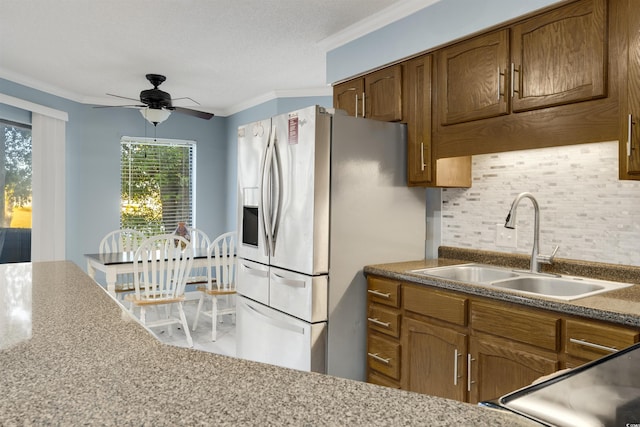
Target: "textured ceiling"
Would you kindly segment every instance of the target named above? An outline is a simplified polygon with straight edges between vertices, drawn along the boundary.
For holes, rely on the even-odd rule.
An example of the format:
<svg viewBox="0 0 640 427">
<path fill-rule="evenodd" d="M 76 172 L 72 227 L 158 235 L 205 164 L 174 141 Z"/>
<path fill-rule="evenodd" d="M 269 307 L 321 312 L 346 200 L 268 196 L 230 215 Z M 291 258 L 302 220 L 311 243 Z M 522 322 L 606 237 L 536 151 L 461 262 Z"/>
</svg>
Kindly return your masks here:
<svg viewBox="0 0 640 427">
<path fill-rule="evenodd" d="M 399 18 L 397 10 L 412 12 L 434 1 L 416 0 L 48 0 L 0 0 L 0 77 L 57 95 L 88 104 L 117 105 L 123 100 L 106 96 L 107 92 L 137 99 L 140 90 L 151 88 L 143 75 L 153 73 L 167 75 L 167 81 L 160 87 L 175 98 L 190 97 L 201 105 L 195 109 L 227 115 L 283 93 L 304 95 L 331 94 L 325 80 L 326 50 L 368 32 Z M 184 100 L 175 105 L 196 107 L 191 101 Z"/>
</svg>

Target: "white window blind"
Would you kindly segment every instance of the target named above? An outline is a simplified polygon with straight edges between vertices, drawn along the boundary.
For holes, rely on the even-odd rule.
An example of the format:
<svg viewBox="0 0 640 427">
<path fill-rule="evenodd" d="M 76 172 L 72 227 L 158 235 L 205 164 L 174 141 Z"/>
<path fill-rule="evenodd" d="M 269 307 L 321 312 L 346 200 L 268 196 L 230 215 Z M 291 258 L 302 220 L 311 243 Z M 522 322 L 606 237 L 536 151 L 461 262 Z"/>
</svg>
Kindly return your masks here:
<svg viewBox="0 0 640 427">
<path fill-rule="evenodd" d="M 123 137 L 121 141 L 121 200 L 120 223 L 121 228 L 132 228 L 143 232 L 148 235 L 174 232 L 179 222 L 184 222 L 190 226 L 194 226 L 195 165 L 196 145 L 194 141 L 171 140 Z"/>
</svg>

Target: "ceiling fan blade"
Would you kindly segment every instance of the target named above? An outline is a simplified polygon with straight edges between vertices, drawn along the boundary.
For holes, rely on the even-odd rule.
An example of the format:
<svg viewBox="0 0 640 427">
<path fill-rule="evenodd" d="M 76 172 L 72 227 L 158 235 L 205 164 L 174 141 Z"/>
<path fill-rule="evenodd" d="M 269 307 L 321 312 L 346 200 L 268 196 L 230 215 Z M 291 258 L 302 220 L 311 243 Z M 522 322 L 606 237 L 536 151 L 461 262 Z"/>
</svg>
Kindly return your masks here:
<svg viewBox="0 0 640 427">
<path fill-rule="evenodd" d="M 133 101 L 140 102 L 140 99 L 131 98 L 114 94 L 106 93 L 106 95 L 115 97 L 123 99 L 131 100 Z"/>
<path fill-rule="evenodd" d="M 134 105 L 110 105 L 102 106 L 104 105 L 97 106 L 93 106 L 93 108 L 144 108 L 147 106 L 145 105 L 138 104 Z"/>
<path fill-rule="evenodd" d="M 208 120 L 215 116 L 213 115 L 215 114 L 194 110 L 181 107 L 173 107 L 174 110 L 181 113 L 197 117 L 203 119 Z"/>
<path fill-rule="evenodd" d="M 193 99 L 189 97 L 182 97 L 178 98 L 172 98 L 172 102 L 183 100 L 188 100 L 197 105 L 201 105 L 200 103 Z"/>
</svg>

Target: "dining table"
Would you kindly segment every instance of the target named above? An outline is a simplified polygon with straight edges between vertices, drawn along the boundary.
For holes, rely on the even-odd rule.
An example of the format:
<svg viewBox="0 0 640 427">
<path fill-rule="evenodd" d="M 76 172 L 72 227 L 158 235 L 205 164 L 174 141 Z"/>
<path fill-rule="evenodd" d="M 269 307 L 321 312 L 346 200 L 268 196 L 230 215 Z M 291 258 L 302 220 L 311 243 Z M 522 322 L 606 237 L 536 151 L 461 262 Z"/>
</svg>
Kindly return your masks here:
<svg viewBox="0 0 640 427">
<path fill-rule="evenodd" d="M 118 275 L 134 272 L 135 251 L 124 251 L 126 252 L 106 253 L 90 253 L 84 255 L 87 262 L 87 273 L 92 279 L 96 280 L 96 271 L 104 272 L 108 293 L 116 298 L 116 283 Z M 210 266 L 211 259 L 206 248 L 194 248 L 193 253 L 193 260 L 192 269 Z M 223 256 L 222 261 L 233 262 L 235 257 Z"/>
</svg>

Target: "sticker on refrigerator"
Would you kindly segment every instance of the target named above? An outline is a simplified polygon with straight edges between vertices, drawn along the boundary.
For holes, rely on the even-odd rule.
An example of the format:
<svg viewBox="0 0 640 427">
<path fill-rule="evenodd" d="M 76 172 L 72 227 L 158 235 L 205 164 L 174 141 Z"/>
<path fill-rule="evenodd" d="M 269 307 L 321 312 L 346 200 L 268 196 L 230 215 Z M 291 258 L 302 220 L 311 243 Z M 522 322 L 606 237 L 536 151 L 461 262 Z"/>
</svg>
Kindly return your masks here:
<svg viewBox="0 0 640 427">
<path fill-rule="evenodd" d="M 298 144 L 298 114 L 289 114 L 288 123 L 288 144 L 293 145 Z"/>
</svg>

